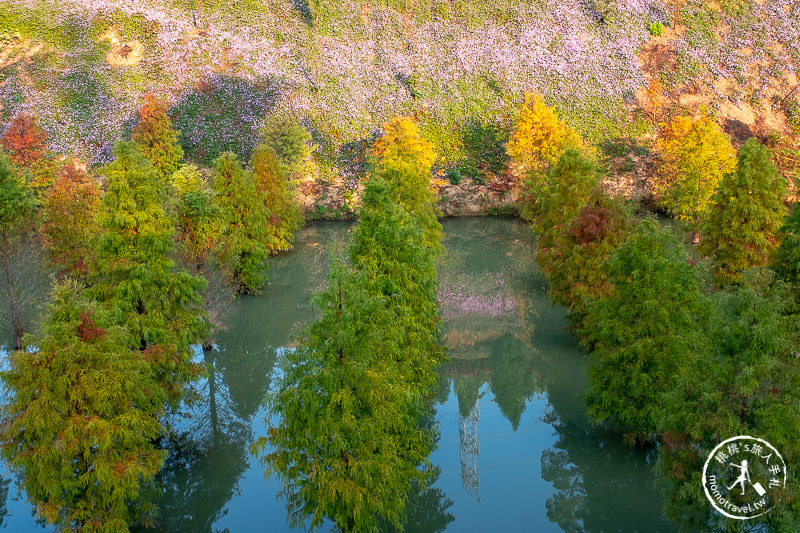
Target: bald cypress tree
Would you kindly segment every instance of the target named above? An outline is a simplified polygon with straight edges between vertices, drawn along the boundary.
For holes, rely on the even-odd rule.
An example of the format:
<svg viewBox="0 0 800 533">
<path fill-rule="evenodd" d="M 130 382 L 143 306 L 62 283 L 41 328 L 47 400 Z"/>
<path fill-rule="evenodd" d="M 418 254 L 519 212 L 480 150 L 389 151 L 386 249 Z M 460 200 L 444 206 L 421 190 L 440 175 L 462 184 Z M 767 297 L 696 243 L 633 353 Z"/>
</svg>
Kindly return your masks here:
<svg viewBox="0 0 800 533">
<path fill-rule="evenodd" d="M 421 136 L 418 126 L 409 117 L 398 117 L 384 124 L 384 134 L 375 143 L 373 174 L 386 182 L 388 186 L 388 194 L 392 201 L 416 217 L 420 225 L 424 230 L 428 244 L 431 248 L 441 251 L 441 226 L 436 218 L 435 198 L 432 192 L 430 182 L 430 170 L 436 156 L 433 150 L 433 145 Z"/>
<path fill-rule="evenodd" d="M 276 151 L 271 147 L 261 143 L 255 148 L 251 157 L 251 166 L 256 193 L 263 202 L 267 217 L 265 229 L 269 248 L 271 252 L 285 251 L 291 249 L 294 238 L 294 233 L 301 223 L 301 213 L 287 181 L 286 172 L 280 162 Z"/>
<path fill-rule="evenodd" d="M 129 328 L 132 346 L 138 349 L 149 363 L 162 399 L 175 407 L 183 397 L 184 387 L 198 375 L 198 367 L 191 362 L 191 345 L 200 342 L 206 330 L 201 293 L 205 281 L 176 267 L 171 256 L 174 250 L 172 238 L 174 227 L 162 208 L 164 194 L 155 168 L 136 148 L 133 143 L 120 142 L 115 150 L 116 159 L 102 170 L 109 182 L 97 218 L 100 233 L 94 242 L 95 259 L 91 276 L 91 295 L 113 311 L 116 322 Z"/>
<path fill-rule="evenodd" d="M 586 393 L 590 417 L 597 422 L 611 420 L 630 436 L 639 440 L 652 438 L 665 411 L 660 396 L 670 389 L 673 377 L 680 369 L 708 312 L 708 302 L 702 295 L 684 249 L 670 228 L 661 228 L 655 220 L 643 220 L 628 239 L 618 247 L 606 264 L 610 291 L 588 306 L 587 314 L 579 333 L 585 344 L 593 348 L 589 370 L 590 386 Z"/>
<path fill-rule="evenodd" d="M 786 181 L 781 177 L 772 161 L 770 150 L 752 137 L 739 150 L 735 171 L 725 174 L 713 199 L 709 217 L 702 226 L 705 237 L 698 248 L 705 255 L 712 258 L 715 276 L 723 284 L 737 282 L 742 272 L 753 266 L 764 267 L 769 257 L 778 244 L 778 233 L 787 209 L 783 204 L 787 186 Z"/>
<path fill-rule="evenodd" d="M 137 148 L 154 166 L 160 179 L 165 185 L 173 172 L 177 170 L 178 166 L 184 155 L 183 150 L 178 142 L 178 133 L 172 126 L 171 120 L 166 113 L 166 105 L 153 94 L 149 92 L 145 97 L 145 105 L 139 110 L 139 122 L 132 131 L 132 139 L 135 143 Z"/>
<path fill-rule="evenodd" d="M 431 428 L 423 424 L 437 382 L 435 369 L 444 356 L 438 345 L 435 259 L 440 247 L 441 231 L 429 197 L 427 169 L 431 161 L 415 162 L 414 156 L 424 144 L 409 125 L 401 123 L 379 152 L 389 158 L 378 163 L 374 179 L 365 188 L 361 217 L 349 249 L 350 265 L 335 261 L 328 278 L 328 287 L 315 300 L 322 316 L 307 331 L 296 351 L 287 353 L 282 366 L 282 380 L 271 402 L 271 412 L 281 419 L 258 444 L 262 449 L 268 441 L 276 449 L 264 458 L 269 472 L 280 475 L 291 522 L 297 525 L 308 521 L 314 529 L 327 517 L 342 531 L 372 531 L 384 521 L 401 527 L 409 492 L 430 483 L 429 455 L 436 438 Z"/>
<path fill-rule="evenodd" d="M 298 350 L 287 353 L 278 390 L 271 400 L 271 411 L 281 416 L 278 425 L 269 429 L 269 442 L 276 449 L 265 458 L 269 471 L 283 478 L 282 496 L 286 501 L 291 524 L 300 525 L 307 521 L 312 529 L 320 526 L 326 517 L 342 531 L 373 531 L 381 518 L 400 526 L 407 496 L 413 482 L 425 483 L 427 459 L 433 445 L 433 433 L 418 426 L 419 399 L 408 382 L 408 363 L 399 348 L 405 345 L 406 328 L 413 319 L 406 309 L 394 306 L 392 290 L 388 295 L 380 286 L 383 280 L 371 279 L 367 272 L 335 262 L 328 277 L 328 288 L 314 300 L 323 315 L 311 326 Z"/>
<path fill-rule="evenodd" d="M 439 345 L 440 333 L 438 328 L 437 283 L 435 264 L 437 256 L 431 248 L 424 231 L 413 215 L 392 201 L 389 195 L 390 188 L 380 179 L 369 182 L 365 189 L 359 224 L 354 231 L 349 250 L 353 265 L 373 281 L 370 287 L 376 297 L 393 296 L 393 306 L 406 312 L 407 320 L 403 325 L 402 334 L 397 340 L 399 344 L 397 356 L 402 358 L 409 387 L 417 389 L 424 398 L 434 387 L 436 378 L 435 369 L 444 357 Z"/>
<path fill-rule="evenodd" d="M 800 438 L 800 367 L 796 353 L 798 329 L 796 319 L 787 315 L 793 304 L 785 284 L 776 280 L 773 271 L 753 267 L 740 274 L 739 283 L 713 295 L 710 319 L 694 349 L 684 353 L 685 363 L 662 400 L 666 414 L 659 426 L 664 435 L 657 471 L 665 487 L 665 515 L 680 523 L 692 523 L 707 530 L 738 530 L 743 521 L 726 519 L 710 507 L 704 497 L 701 478 L 707 454 L 724 439 L 739 435 L 756 435 L 777 448 L 788 466 L 800 461 L 796 444 Z M 770 496 L 771 511 L 759 519 L 747 522 L 763 531 L 796 531 L 800 525 L 800 481 L 790 476 L 779 495 Z M 733 494 L 732 503 L 738 504 Z"/>
<path fill-rule="evenodd" d="M 19 238 L 30 231 L 35 202 L 33 195 L 25 186 L 23 179 L 18 170 L 4 153 L 0 150 L 0 259 L 2 260 L 9 306 L 9 311 L 14 338 L 14 343 L 16 350 L 21 347 L 24 330 L 22 324 L 20 305 L 15 288 L 15 273 L 11 265 L 11 261 L 14 247 Z"/>
<path fill-rule="evenodd" d="M 141 485 L 151 480 L 162 465 L 166 452 L 154 448 L 153 442 L 162 432 L 157 418 L 163 407 L 145 392 L 153 385 L 149 366 L 131 346 L 130 337 L 126 328 L 115 324 L 113 314 L 82 295 L 76 283 L 68 280 L 54 285 L 51 304 L 40 334 L 25 337 L 26 350 L 12 353 L 9 368 L 0 375 L 10 394 L 3 407 L 4 424 L 0 430 L 3 457 L 20 476 L 28 498 L 41 518 L 63 530 L 88 532 L 101 531 L 128 531 L 128 525 L 136 519 L 128 506 L 138 501 Z"/>
<path fill-rule="evenodd" d="M 268 214 L 264 204 L 257 191 L 252 173 L 242 167 L 234 154 L 226 153 L 216 159 L 211 182 L 215 202 L 222 213 L 224 224 L 220 241 L 221 257 L 230 272 L 231 278 L 240 293 L 259 293 L 266 282 L 269 255 Z"/>
</svg>

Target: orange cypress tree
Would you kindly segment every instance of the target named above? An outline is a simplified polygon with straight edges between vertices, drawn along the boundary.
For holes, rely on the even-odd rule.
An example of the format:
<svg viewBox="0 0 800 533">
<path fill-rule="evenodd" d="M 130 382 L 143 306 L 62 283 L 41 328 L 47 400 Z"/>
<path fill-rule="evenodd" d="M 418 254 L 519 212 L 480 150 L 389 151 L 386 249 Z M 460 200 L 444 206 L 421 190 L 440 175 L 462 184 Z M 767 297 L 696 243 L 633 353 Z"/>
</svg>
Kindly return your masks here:
<svg viewBox="0 0 800 533">
<path fill-rule="evenodd" d="M 47 135 L 36 123 L 35 117 L 30 114 L 24 112 L 17 115 L 0 138 L 0 144 L 9 151 L 12 164 L 23 167 L 29 167 L 44 157 L 47 150 L 45 143 Z"/>
<path fill-rule="evenodd" d="M 48 191 L 44 199 L 41 212 L 42 222 L 41 231 L 42 239 L 53 263 L 61 267 L 63 273 L 83 276 L 87 275 L 87 259 L 91 257 L 91 248 L 88 243 L 90 237 L 98 233 L 94 218 L 100 205 L 102 192 L 98 181 L 79 168 L 69 165 L 63 169 L 60 176 Z"/>
<path fill-rule="evenodd" d="M 140 120 L 132 133 L 132 139 L 136 144 L 137 149 L 150 161 L 157 170 L 160 178 L 165 181 L 177 170 L 179 162 L 183 159 L 184 152 L 178 142 L 178 133 L 172 126 L 171 120 L 166 113 L 167 108 L 164 102 L 160 100 L 152 93 L 148 93 L 145 97 L 146 101 L 144 106 L 139 110 Z"/>
</svg>

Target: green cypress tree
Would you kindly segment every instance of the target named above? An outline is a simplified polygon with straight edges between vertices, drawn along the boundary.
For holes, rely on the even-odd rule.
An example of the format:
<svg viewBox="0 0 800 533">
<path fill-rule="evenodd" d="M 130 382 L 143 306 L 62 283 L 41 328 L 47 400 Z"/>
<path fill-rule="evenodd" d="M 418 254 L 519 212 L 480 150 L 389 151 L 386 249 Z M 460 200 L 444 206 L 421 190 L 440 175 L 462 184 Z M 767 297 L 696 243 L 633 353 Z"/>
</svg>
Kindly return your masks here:
<svg viewBox="0 0 800 533">
<path fill-rule="evenodd" d="M 787 465 L 798 464 L 800 457 L 796 444 L 800 439 L 800 364 L 796 355 L 797 323 L 786 313 L 792 304 L 785 284 L 776 281 L 773 271 L 753 267 L 742 273 L 739 284 L 714 295 L 711 316 L 702 336 L 683 356 L 685 363 L 661 401 L 665 407 L 665 417 L 660 425 L 664 435 L 657 471 L 666 488 L 665 514 L 678 523 L 694 523 L 699 529 L 737 531 L 741 520 L 727 520 L 709 506 L 703 493 L 701 477 L 708 453 L 723 440 L 738 435 L 750 435 L 765 439 L 779 450 Z M 785 488 L 777 499 L 770 497 L 771 510 L 759 521 L 748 521 L 748 526 L 767 531 L 797 531 L 800 524 L 800 481 L 790 475 Z"/>
<path fill-rule="evenodd" d="M 555 282 L 551 296 L 557 298 L 570 291 L 572 287 L 564 287 L 561 281 L 565 281 L 563 268 L 564 254 L 568 246 L 566 241 L 570 223 L 578 217 L 580 210 L 588 203 L 598 184 L 597 172 L 594 164 L 585 157 L 583 153 L 575 149 L 569 149 L 560 156 L 555 165 L 550 167 L 544 180 L 538 186 L 538 193 L 532 198 L 535 206 L 529 210 L 536 215 L 532 220 L 532 226 L 537 235 L 536 261 L 549 281 L 552 277 Z M 578 313 L 584 312 L 578 308 Z"/>
<path fill-rule="evenodd" d="M 392 296 L 395 309 L 403 310 L 409 321 L 404 324 L 397 354 L 404 362 L 408 385 L 417 389 L 422 397 L 430 397 L 436 382 L 436 368 L 444 356 L 439 344 L 440 334 L 438 327 L 437 286 L 435 263 L 436 257 L 415 217 L 391 200 L 389 196 L 390 187 L 381 180 L 371 180 L 365 187 L 359 223 L 354 231 L 349 252 L 353 265 L 372 280 L 371 286 L 375 297 Z"/>
<path fill-rule="evenodd" d="M 537 215 L 532 222 L 535 230 L 540 236 L 539 240 L 545 248 L 549 248 L 558 230 L 578 215 L 580 209 L 587 205 L 599 182 L 596 168 L 592 162 L 580 151 L 576 149 L 567 149 L 550 169 L 548 173 L 546 182 L 541 188 L 536 201 L 536 209 Z"/>
<path fill-rule="evenodd" d="M 394 305 L 395 294 L 382 294 L 384 280 L 371 279 L 368 272 L 334 262 L 328 277 L 328 288 L 314 300 L 323 314 L 311 327 L 305 339 L 297 349 L 286 354 L 278 390 L 270 402 L 271 413 L 280 417 L 280 422 L 268 430 L 268 441 L 276 449 L 264 458 L 269 472 L 280 476 L 284 480 L 281 495 L 286 501 L 291 523 L 295 526 L 309 520 L 311 529 L 320 526 L 324 518 L 330 519 L 342 531 L 373 531 L 381 519 L 400 527 L 408 494 L 414 483 L 426 485 L 428 459 L 434 440 L 432 430 L 419 428 L 419 399 L 404 378 L 408 374 L 400 349 L 405 343 L 405 329 L 410 319 L 406 308 Z M 267 440 L 258 443 L 263 449 Z"/>
<path fill-rule="evenodd" d="M 12 165 L 7 155 L 0 150 L 0 260 L 2 258 L 9 303 L 9 312 L 13 331 L 15 348 L 20 350 L 24 331 L 22 324 L 20 305 L 15 289 L 14 273 L 11 264 L 14 246 L 19 238 L 30 230 L 32 217 L 35 207 L 35 201 L 33 195 L 26 187 L 16 167 Z"/>
<path fill-rule="evenodd" d="M 131 349 L 127 329 L 116 324 L 111 314 L 81 294 L 75 282 L 68 280 L 54 285 L 49 311 L 38 336 L 26 336 L 26 349 L 11 354 L 9 368 L 0 375 L 10 395 L 3 406 L 2 454 L 13 470 L 19 473 L 29 501 L 34 504 L 39 516 L 63 530 L 88 532 L 125 531 L 134 519 L 128 505 L 138 500 L 141 485 L 151 480 L 162 465 L 166 452 L 154 449 L 153 442 L 162 432 L 157 417 L 162 407 L 145 393 L 151 385 L 150 369 L 138 353 Z"/>
<path fill-rule="evenodd" d="M 328 278 L 328 289 L 315 299 L 322 312 L 297 350 L 288 354 L 282 366 L 283 380 L 271 401 L 271 412 L 281 420 L 259 444 L 263 448 L 267 441 L 276 449 L 264 458 L 270 472 L 281 476 L 290 519 L 296 525 L 309 520 L 313 529 L 327 517 L 342 531 L 370 531 L 385 521 L 401 528 L 409 491 L 426 487 L 430 479 L 428 455 L 435 444 L 433 429 L 423 424 L 437 384 L 436 367 L 443 359 L 438 330 L 435 259 L 440 248 L 441 231 L 427 198 L 427 179 L 393 184 L 376 177 L 365 188 L 361 216 L 349 249 L 352 266 L 335 263 Z M 394 167 L 389 176 L 396 179 L 404 174 Z M 400 167 L 413 167 L 410 156 Z"/>
<path fill-rule="evenodd" d="M 262 132 L 264 143 L 273 149 L 278 159 L 282 173 L 286 175 L 287 179 L 296 179 L 303 170 L 304 165 L 311 155 L 312 149 L 309 143 L 312 139 L 311 133 L 295 119 L 286 117 L 272 117 L 267 120 Z"/>
<path fill-rule="evenodd" d="M 176 239 L 176 249 L 179 260 L 190 272 L 205 279 L 206 284 L 202 294 L 206 313 L 206 322 L 208 334 L 203 340 L 203 348 L 207 349 L 213 346 L 213 331 L 224 327 L 224 317 L 233 306 L 235 292 L 222 268 L 218 268 L 217 256 L 225 228 L 225 221 L 222 210 L 216 203 L 213 192 L 194 165 L 184 165 L 171 175 L 171 189 L 170 208 L 175 213 L 177 226 Z"/>
<path fill-rule="evenodd" d="M 162 192 L 155 168 L 136 149 L 133 143 L 119 142 L 115 152 L 117 158 L 103 169 L 108 184 L 97 219 L 100 232 L 94 243 L 95 256 L 91 295 L 114 311 L 116 322 L 129 327 L 134 347 L 140 349 L 151 364 L 151 369 L 165 400 L 175 408 L 183 396 L 184 387 L 198 375 L 198 366 L 191 363 L 191 345 L 200 342 L 205 332 L 205 323 L 201 293 L 205 283 L 202 279 L 176 268 L 171 256 L 175 249 L 172 240 L 174 229 L 162 206 Z"/>
<path fill-rule="evenodd" d="M 770 255 L 778 243 L 778 231 L 787 210 L 782 202 L 786 192 L 787 185 L 772 162 L 770 150 L 751 137 L 739 150 L 735 172 L 725 174 L 713 199 L 709 217 L 703 224 L 704 239 L 699 246 L 700 252 L 712 259 L 715 276 L 723 284 L 737 282 L 742 272 L 752 266 L 765 266 Z"/>
<path fill-rule="evenodd" d="M 263 202 L 267 217 L 266 233 L 271 252 L 283 251 L 291 249 L 294 238 L 294 233 L 301 224 L 301 216 L 299 206 L 295 200 L 275 151 L 267 145 L 261 144 L 254 149 L 251 159 L 251 166 L 256 192 Z"/>
<path fill-rule="evenodd" d="M 551 299 L 570 310 L 570 321 L 574 327 L 580 327 L 585 317 L 587 309 L 591 302 L 609 294 L 608 272 L 601 267 L 627 237 L 633 225 L 632 218 L 620 202 L 601 195 L 582 208 L 576 217 L 571 220 L 558 231 L 549 250 L 541 252 L 540 259 L 546 255 L 548 290 Z"/>
<path fill-rule="evenodd" d="M 178 132 L 172 127 L 172 123 L 166 113 L 166 105 L 152 94 L 148 92 L 145 104 L 140 110 L 139 115 L 140 121 L 132 131 L 132 139 L 136 144 L 137 149 L 151 162 L 156 169 L 160 179 L 165 185 L 172 173 L 176 171 L 184 155 L 183 150 L 178 142 Z"/>
<path fill-rule="evenodd" d="M 693 269 L 684 249 L 670 228 L 661 228 L 655 220 L 649 219 L 641 222 L 627 240 L 619 246 L 606 265 L 611 291 L 589 305 L 586 318 L 579 332 L 584 344 L 592 347 L 589 372 L 590 386 L 586 394 L 590 417 L 595 421 L 614 420 L 630 435 L 640 440 L 652 437 L 664 412 L 659 398 L 671 385 L 670 381 L 692 347 L 692 339 L 707 312 L 708 303 L 700 293 Z"/>
<path fill-rule="evenodd" d="M 180 168 L 171 176 L 171 200 L 177 219 L 177 249 L 184 263 L 190 266 L 191 270 L 201 275 L 204 271 L 208 258 L 213 254 L 219 243 L 223 229 L 224 223 L 222 210 L 216 205 L 213 191 L 204 181 L 197 168 L 191 164 Z"/>
<path fill-rule="evenodd" d="M 211 184 L 217 206 L 222 210 L 224 221 L 221 243 L 221 256 L 231 273 L 231 278 L 240 293 L 259 293 L 266 282 L 266 273 L 268 268 L 269 242 L 267 231 L 268 213 L 257 192 L 252 173 L 242 168 L 235 155 L 231 153 L 226 153 L 216 159 Z"/>
<path fill-rule="evenodd" d="M 437 251 L 441 251 L 442 230 L 436 215 L 435 198 L 432 192 L 430 182 L 430 170 L 436 156 L 431 143 L 422 138 L 418 127 L 409 117 L 398 117 L 384 125 L 384 135 L 375 142 L 375 159 L 373 167 L 374 175 L 384 180 L 388 186 L 388 194 L 392 201 L 415 216 L 425 233 L 428 246 Z"/>
</svg>

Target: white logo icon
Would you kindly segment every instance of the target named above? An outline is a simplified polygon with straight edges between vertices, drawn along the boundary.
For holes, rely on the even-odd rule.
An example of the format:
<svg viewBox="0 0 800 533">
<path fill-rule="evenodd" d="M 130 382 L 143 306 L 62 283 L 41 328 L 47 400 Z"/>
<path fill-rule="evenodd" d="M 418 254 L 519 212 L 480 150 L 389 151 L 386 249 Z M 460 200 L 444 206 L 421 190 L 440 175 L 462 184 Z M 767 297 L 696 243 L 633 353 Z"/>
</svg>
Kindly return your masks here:
<svg viewBox="0 0 800 533">
<path fill-rule="evenodd" d="M 733 519 L 750 519 L 765 514 L 771 507 L 770 491 L 785 486 L 787 474 L 786 466 L 779 452 L 770 444 L 763 439 L 742 435 L 725 440 L 714 448 L 706 460 L 703 471 L 703 484 L 705 493 L 714 508 L 722 514 Z"/>
</svg>

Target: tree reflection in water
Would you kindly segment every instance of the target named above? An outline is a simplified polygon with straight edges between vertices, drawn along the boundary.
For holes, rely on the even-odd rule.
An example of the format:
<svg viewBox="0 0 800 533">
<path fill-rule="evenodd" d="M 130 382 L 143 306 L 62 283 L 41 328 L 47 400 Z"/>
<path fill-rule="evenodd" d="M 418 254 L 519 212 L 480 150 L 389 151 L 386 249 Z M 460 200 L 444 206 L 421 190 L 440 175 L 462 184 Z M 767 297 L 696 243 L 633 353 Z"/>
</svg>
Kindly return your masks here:
<svg viewBox="0 0 800 533">
<path fill-rule="evenodd" d="M 542 478 L 553 484 L 556 491 L 546 502 L 548 518 L 567 533 L 596 533 L 620 530 L 621 524 L 628 524 L 629 531 L 670 532 L 676 530 L 675 526 L 667 522 L 662 515 L 662 497 L 653 482 L 653 469 L 657 452 L 653 449 L 648 452 L 623 446 L 620 435 L 592 427 L 582 414 L 576 417 L 574 406 L 568 405 L 563 416 L 559 412 L 559 404 L 551 401 L 544 421 L 553 426 L 558 436 L 557 442 L 541 454 Z M 576 403 L 577 398 L 562 398 L 558 399 Z"/>
<path fill-rule="evenodd" d="M 258 353 L 253 347 L 245 347 L 245 352 L 229 352 L 210 351 L 203 353 L 208 376 L 199 388 L 199 397 L 193 406 L 187 426 L 170 437 L 168 444 L 170 452 L 164 467 L 157 478 L 157 493 L 155 501 L 159 508 L 157 530 L 166 532 L 181 531 L 226 531 L 215 528 L 214 524 L 227 514 L 226 506 L 232 497 L 238 494 L 238 482 L 249 465 L 249 446 L 253 439 L 252 418 L 258 410 L 269 386 L 269 377 L 276 355 L 276 350 L 269 348 Z M 241 357 L 247 357 L 249 364 L 242 364 Z M 247 376 L 240 375 L 243 368 L 247 370 Z M 229 369 L 234 369 L 231 376 L 227 375 Z"/>
<path fill-rule="evenodd" d="M 439 474 L 437 468 L 428 487 L 421 490 L 415 482 L 406 504 L 406 518 L 403 532 L 408 533 L 439 533 L 444 531 L 455 518 L 449 511 L 453 503 L 446 495 L 442 489 L 434 486 Z M 385 524 L 380 528 L 388 533 L 402 533 L 390 524 Z"/>
</svg>

